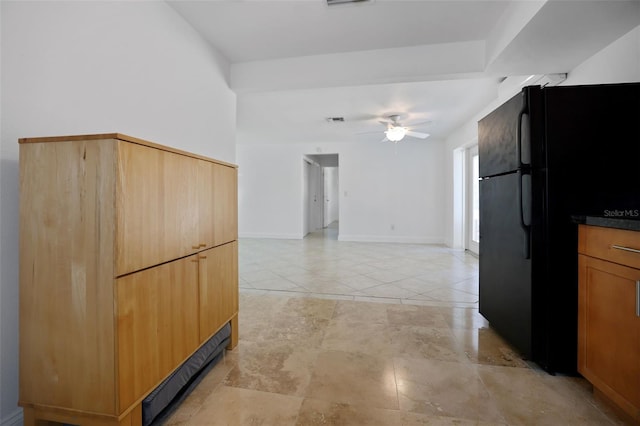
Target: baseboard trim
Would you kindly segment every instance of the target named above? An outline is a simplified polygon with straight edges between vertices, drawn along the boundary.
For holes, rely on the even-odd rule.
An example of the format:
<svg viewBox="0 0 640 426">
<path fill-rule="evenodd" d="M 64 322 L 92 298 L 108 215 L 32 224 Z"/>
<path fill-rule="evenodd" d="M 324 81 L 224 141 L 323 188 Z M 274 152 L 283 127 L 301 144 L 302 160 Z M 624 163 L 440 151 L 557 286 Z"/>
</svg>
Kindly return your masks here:
<svg viewBox="0 0 640 426">
<path fill-rule="evenodd" d="M 401 236 L 387 236 L 365 235 L 350 235 L 338 234 L 338 241 L 361 242 L 373 242 L 392 243 L 415 244 L 423 244 L 444 245 L 444 239 L 432 237 L 432 238 Z M 298 234 L 279 234 L 257 233 L 239 233 L 239 239 L 245 238 L 266 239 L 303 239 L 303 236 Z"/>
<path fill-rule="evenodd" d="M 408 237 L 410 236 L 385 236 L 363 235 L 349 235 L 339 234 L 338 239 L 339 241 L 362 242 L 378 242 L 387 243 L 420 244 L 426 244 L 443 245 L 443 239 L 441 238 Z"/>
<path fill-rule="evenodd" d="M 302 235 L 298 234 L 278 234 L 256 233 L 239 233 L 239 239 L 245 238 L 268 239 L 303 239 Z"/>
<path fill-rule="evenodd" d="M 23 411 L 21 408 L 17 408 L 11 415 L 2 419 L 0 423 L 1 426 L 22 426 L 23 424 Z"/>
</svg>

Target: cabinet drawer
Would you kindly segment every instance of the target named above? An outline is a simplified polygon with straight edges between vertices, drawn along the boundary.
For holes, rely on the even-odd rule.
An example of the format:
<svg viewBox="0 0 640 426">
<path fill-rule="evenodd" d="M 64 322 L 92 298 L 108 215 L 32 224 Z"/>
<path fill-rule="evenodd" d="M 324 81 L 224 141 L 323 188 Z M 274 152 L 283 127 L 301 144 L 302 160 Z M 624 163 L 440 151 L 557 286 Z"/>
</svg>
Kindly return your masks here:
<svg viewBox="0 0 640 426">
<path fill-rule="evenodd" d="M 580 225 L 579 238 L 579 252 L 589 256 L 640 269 L 640 232 L 610 228 L 584 225 Z"/>
</svg>

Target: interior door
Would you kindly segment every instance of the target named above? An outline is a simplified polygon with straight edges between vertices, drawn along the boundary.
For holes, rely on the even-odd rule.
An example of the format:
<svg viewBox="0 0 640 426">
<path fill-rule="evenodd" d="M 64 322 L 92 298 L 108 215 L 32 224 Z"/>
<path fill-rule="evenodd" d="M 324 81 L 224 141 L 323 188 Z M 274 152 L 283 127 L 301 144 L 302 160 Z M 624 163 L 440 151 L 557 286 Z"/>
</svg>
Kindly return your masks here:
<svg viewBox="0 0 640 426">
<path fill-rule="evenodd" d="M 314 232 L 323 229 L 323 208 L 324 204 L 323 199 L 323 190 L 324 182 L 322 177 L 321 168 L 317 163 L 313 163 L 308 166 L 309 175 L 308 186 L 309 197 L 308 202 L 309 209 L 308 211 L 309 217 L 308 221 L 309 225 L 309 232 Z"/>
<path fill-rule="evenodd" d="M 329 169 L 323 166 L 322 170 L 323 186 L 323 228 L 328 226 L 330 223 L 331 196 L 330 192 L 331 182 L 331 174 Z"/>
<path fill-rule="evenodd" d="M 302 235 L 305 236 L 310 232 L 310 205 L 309 180 L 311 164 L 306 160 L 304 158 L 302 162 L 303 166 L 303 224 Z"/>
</svg>

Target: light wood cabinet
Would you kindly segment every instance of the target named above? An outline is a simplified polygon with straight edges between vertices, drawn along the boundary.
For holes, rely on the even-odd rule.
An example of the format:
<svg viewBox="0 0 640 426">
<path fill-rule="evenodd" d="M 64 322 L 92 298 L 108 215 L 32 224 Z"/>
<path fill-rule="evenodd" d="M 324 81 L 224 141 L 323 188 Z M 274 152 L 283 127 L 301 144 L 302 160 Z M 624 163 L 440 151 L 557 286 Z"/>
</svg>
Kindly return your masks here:
<svg viewBox="0 0 640 426">
<path fill-rule="evenodd" d="M 640 249 L 640 232 L 608 228 L 580 225 L 579 234 L 579 296 L 578 371 L 591 382 L 595 390 L 619 408 L 634 422 L 640 422 L 640 308 L 638 299 L 640 290 L 640 254 L 625 249 Z"/>
<path fill-rule="evenodd" d="M 24 409 L 26 426 L 51 422 L 86 425 L 139 425 L 141 420 L 141 400 L 227 322 L 232 322 L 232 349 L 237 343 L 238 282 L 237 233 L 237 168 L 233 165 L 119 134 L 20 139 L 20 404 Z"/>
</svg>

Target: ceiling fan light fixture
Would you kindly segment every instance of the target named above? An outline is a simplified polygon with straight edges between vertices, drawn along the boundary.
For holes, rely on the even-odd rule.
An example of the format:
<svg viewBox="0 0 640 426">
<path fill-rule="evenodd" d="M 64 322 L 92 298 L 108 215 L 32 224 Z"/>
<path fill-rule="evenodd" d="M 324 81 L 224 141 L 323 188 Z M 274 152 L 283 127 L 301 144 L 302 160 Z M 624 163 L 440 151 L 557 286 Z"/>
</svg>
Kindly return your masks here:
<svg viewBox="0 0 640 426">
<path fill-rule="evenodd" d="M 386 131 L 385 132 L 387 139 L 388 139 L 393 142 L 397 142 L 401 140 L 405 137 L 407 130 L 405 127 L 395 126 L 397 127 L 391 127 Z"/>
</svg>

